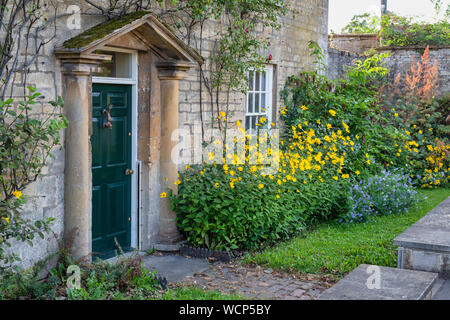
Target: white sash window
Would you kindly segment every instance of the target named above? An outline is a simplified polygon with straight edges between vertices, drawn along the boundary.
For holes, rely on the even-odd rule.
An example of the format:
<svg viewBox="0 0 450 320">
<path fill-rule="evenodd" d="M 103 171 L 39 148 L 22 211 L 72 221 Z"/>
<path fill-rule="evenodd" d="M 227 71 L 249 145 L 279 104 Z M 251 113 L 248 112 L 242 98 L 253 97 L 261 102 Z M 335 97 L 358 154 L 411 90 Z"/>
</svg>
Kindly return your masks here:
<svg viewBox="0 0 450 320">
<path fill-rule="evenodd" d="M 255 71 L 249 71 L 249 85 L 247 93 L 246 104 L 245 126 L 246 130 L 254 130 L 258 128 L 269 128 L 272 121 L 272 105 L 273 83 L 273 66 L 267 65 L 263 72 Z"/>
</svg>

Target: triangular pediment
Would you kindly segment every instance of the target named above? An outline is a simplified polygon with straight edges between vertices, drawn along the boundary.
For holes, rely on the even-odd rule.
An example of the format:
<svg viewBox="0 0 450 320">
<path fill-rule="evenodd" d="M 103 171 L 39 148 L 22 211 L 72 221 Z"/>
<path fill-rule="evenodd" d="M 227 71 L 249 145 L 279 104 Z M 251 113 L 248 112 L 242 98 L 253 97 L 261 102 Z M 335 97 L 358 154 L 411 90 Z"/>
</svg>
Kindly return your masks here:
<svg viewBox="0 0 450 320">
<path fill-rule="evenodd" d="M 124 43 L 124 39 L 130 43 L 130 48 L 135 48 L 138 50 L 150 50 L 156 54 L 164 60 L 170 60 L 202 64 L 204 60 L 198 52 L 186 44 L 179 38 L 175 34 L 168 25 L 158 19 L 151 13 L 141 11 L 128 14 L 120 18 L 116 18 L 99 24 L 64 42 L 62 48 L 57 49 L 57 52 L 75 53 L 81 55 L 88 55 L 92 54 L 97 50 L 105 46 L 118 46 Z"/>
</svg>

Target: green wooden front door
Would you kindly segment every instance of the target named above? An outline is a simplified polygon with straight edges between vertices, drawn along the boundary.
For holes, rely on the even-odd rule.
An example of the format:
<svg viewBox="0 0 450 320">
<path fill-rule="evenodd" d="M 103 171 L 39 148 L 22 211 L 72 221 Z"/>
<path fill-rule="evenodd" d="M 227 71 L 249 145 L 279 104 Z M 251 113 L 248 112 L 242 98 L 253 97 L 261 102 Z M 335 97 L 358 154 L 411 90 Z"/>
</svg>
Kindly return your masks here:
<svg viewBox="0 0 450 320">
<path fill-rule="evenodd" d="M 94 84 L 92 92 L 93 105 L 92 120 L 92 126 L 93 130 L 91 138 L 92 150 L 92 250 L 96 257 L 105 258 L 113 256 L 118 249 L 116 240 L 124 250 L 130 249 L 131 243 L 131 175 L 127 169 L 131 169 L 131 113 L 132 102 L 131 95 L 131 85 L 116 85 Z M 107 125 L 109 118 L 111 126 Z M 110 111 L 108 115 L 108 110 L 111 105 Z"/>
</svg>

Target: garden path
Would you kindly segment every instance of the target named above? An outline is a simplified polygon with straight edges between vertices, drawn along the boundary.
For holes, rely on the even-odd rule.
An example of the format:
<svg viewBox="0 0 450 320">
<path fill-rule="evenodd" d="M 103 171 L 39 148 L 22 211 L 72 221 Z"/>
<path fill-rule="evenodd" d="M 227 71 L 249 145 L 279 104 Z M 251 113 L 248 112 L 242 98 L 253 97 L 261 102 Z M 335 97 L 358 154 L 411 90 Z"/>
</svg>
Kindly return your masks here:
<svg viewBox="0 0 450 320">
<path fill-rule="evenodd" d="M 265 269 L 259 266 L 253 267 L 236 262 L 231 264 L 219 263 L 215 264 L 204 271 L 185 278 L 181 283 L 183 285 L 194 285 L 206 290 L 212 290 L 221 292 L 227 294 L 237 294 L 243 297 L 251 299 L 295 300 L 315 300 L 323 291 L 332 286 L 336 282 L 325 276 L 301 275 L 283 273 L 269 269 Z"/>
</svg>

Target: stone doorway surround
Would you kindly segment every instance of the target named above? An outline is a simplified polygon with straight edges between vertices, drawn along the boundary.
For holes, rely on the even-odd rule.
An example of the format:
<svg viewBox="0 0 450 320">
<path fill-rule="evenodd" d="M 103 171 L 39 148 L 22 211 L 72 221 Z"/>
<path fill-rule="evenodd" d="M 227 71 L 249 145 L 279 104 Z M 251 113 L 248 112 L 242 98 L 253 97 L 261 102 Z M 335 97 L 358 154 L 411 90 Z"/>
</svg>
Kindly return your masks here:
<svg viewBox="0 0 450 320">
<path fill-rule="evenodd" d="M 187 71 L 204 61 L 200 55 L 181 40 L 163 23 L 150 13 L 144 12 L 136 12 L 100 24 L 65 42 L 62 47 L 55 49 L 55 53 L 61 64 L 63 95 L 65 103 L 65 114 L 70 124 L 65 133 L 65 195 L 64 239 L 71 242 L 74 258 L 89 257 L 92 251 L 91 234 L 92 194 L 91 152 L 90 137 L 92 133 L 92 77 L 102 62 L 111 60 L 111 56 L 94 52 L 105 46 L 138 50 L 138 101 L 137 105 L 138 125 L 138 159 L 142 162 L 141 191 L 141 200 L 138 247 L 142 249 L 146 249 L 157 243 L 169 245 L 181 239 L 176 227 L 175 215 L 170 209 L 168 198 L 160 199 L 160 191 L 169 188 L 175 189 L 173 183 L 177 179 L 178 166 L 171 158 L 172 147 L 179 141 L 172 141 L 172 132 L 178 128 L 178 110 L 179 82 L 187 75 Z"/>
</svg>

